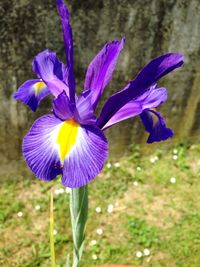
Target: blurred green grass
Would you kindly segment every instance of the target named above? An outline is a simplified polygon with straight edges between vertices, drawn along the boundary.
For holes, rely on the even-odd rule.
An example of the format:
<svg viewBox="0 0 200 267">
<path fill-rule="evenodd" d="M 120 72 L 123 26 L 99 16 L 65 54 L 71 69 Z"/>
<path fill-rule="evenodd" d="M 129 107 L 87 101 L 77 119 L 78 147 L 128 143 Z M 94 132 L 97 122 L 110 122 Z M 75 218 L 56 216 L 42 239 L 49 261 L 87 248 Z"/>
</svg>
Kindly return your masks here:
<svg viewBox="0 0 200 267">
<path fill-rule="evenodd" d="M 118 263 L 157 267 L 161 266 L 170 267 L 198 267 L 200 262 L 200 240 L 199 233 L 200 211 L 200 146 L 196 145 L 188 146 L 178 143 L 174 148 L 167 150 L 156 149 L 152 155 L 144 155 L 139 146 L 132 146 L 130 155 L 117 162 L 108 162 L 103 171 L 94 181 L 89 184 L 89 217 L 86 231 L 85 250 L 81 266 L 88 267 L 108 263 Z M 61 186 L 59 178 L 51 184 L 42 182 L 36 179 L 26 178 L 20 181 L 13 177 L 1 184 L 0 192 L 1 196 L 0 201 L 0 266 L 30 267 L 43 266 L 50 266 L 49 231 L 49 196 L 50 188 L 61 189 L 54 199 L 55 217 L 56 245 L 57 266 L 64 266 L 67 253 L 71 253 L 72 247 L 72 241 L 69 212 L 69 194 L 65 192 L 65 188 Z M 150 255 L 138 258 L 135 253 L 139 251 L 143 252 L 146 247 L 150 250 Z M 113 205 L 113 212 L 109 213 L 107 209 L 109 204 Z M 99 228 L 103 229 L 103 234 L 99 235 L 95 232 Z M 101 207 L 101 213 L 96 212 L 96 207 Z M 91 240 L 96 240 L 96 244 L 91 244 Z M 170 182 L 171 177 L 176 178 L 175 183 L 173 178 Z M 23 213 L 21 218 L 19 212 Z"/>
</svg>

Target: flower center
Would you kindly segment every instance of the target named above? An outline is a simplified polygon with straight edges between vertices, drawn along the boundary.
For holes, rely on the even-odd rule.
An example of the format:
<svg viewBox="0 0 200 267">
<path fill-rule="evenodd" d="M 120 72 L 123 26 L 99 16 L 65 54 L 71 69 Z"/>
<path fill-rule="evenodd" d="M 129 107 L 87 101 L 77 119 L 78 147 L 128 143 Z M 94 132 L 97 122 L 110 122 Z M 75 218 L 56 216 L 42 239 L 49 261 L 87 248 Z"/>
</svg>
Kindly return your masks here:
<svg viewBox="0 0 200 267">
<path fill-rule="evenodd" d="M 66 156 L 70 151 L 73 146 L 75 145 L 77 138 L 78 133 L 79 125 L 74 119 L 72 119 L 64 121 L 60 127 L 57 138 L 57 143 L 59 146 L 59 153 L 61 161 L 63 162 Z"/>
</svg>

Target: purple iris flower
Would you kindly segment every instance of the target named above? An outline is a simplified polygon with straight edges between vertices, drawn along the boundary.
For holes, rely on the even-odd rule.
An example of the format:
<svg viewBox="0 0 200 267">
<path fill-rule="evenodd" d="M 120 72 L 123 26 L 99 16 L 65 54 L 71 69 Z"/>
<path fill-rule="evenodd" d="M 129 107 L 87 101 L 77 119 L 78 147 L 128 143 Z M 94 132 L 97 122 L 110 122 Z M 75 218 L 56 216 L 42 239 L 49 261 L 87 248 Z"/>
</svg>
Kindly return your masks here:
<svg viewBox="0 0 200 267">
<path fill-rule="evenodd" d="M 74 69 L 73 62 L 73 48 L 72 31 L 69 19 L 69 13 L 63 1 L 64 0 L 56 0 L 57 5 L 61 20 L 66 54 L 66 65 L 59 61 L 55 53 L 49 50 L 46 50 L 38 54 L 33 61 L 33 70 L 39 79 L 26 81 L 14 95 L 15 98 L 26 104 L 34 111 L 35 111 L 39 103 L 44 97 L 50 93 L 54 96 L 53 105 L 53 114 L 46 115 L 37 119 L 24 139 L 23 144 L 23 155 L 28 165 L 36 177 L 49 182 L 61 173 L 63 185 L 72 188 L 80 187 L 86 184 L 100 173 L 108 156 L 108 144 L 103 131 L 116 123 L 138 115 L 139 114 L 147 132 L 149 132 L 148 143 L 165 140 L 173 136 L 173 131 L 167 127 L 165 122 L 161 115 L 154 109 L 167 100 L 167 90 L 162 87 L 158 87 L 156 83 L 160 78 L 179 67 L 183 64 L 183 55 L 175 53 L 169 53 L 156 58 L 149 62 L 136 77 L 135 79 L 130 82 L 120 91 L 109 98 L 103 107 L 99 117 L 95 117 L 95 110 L 99 100 L 105 88 L 111 79 L 119 56 L 124 46 L 125 38 L 107 43 L 100 51 L 92 61 L 87 69 L 83 92 L 80 96 L 76 96 L 75 89 Z"/>
</svg>

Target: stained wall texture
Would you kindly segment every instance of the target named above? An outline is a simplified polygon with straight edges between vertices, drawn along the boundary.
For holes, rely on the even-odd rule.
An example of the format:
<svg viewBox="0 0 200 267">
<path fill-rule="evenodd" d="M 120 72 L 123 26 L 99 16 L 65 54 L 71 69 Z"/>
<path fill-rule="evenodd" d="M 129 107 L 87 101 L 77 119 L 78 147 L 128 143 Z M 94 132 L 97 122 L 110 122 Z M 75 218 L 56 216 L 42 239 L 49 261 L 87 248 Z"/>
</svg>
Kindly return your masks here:
<svg viewBox="0 0 200 267">
<path fill-rule="evenodd" d="M 126 45 L 120 59 L 112 81 L 107 88 L 100 104 L 101 107 L 107 97 L 123 87 L 129 80 L 133 79 L 141 67 L 154 57 L 170 51 L 183 53 L 186 57 L 184 67 L 163 79 L 161 84 L 169 89 L 169 101 L 160 109 L 167 119 L 168 125 L 174 129 L 177 137 L 183 140 L 189 138 L 197 142 L 200 131 L 199 117 L 200 113 L 200 0 L 95 0 L 72 0 L 67 2 L 70 11 L 75 43 L 75 67 L 77 87 L 79 92 L 82 88 L 84 76 L 88 64 L 104 43 L 110 40 L 126 36 Z M 21 143 L 23 136 L 32 123 L 39 115 L 50 112 L 50 98 L 44 101 L 41 105 L 38 112 L 34 114 L 26 107 L 11 98 L 12 93 L 16 91 L 18 86 L 28 79 L 35 77 L 31 69 L 31 64 L 33 57 L 46 48 L 56 51 L 59 57 L 64 60 L 64 50 L 59 19 L 54 0 L 0 0 L 0 154 L 1 162 L 14 161 L 20 158 L 21 152 Z M 112 146 L 119 153 L 130 144 L 134 142 L 145 142 L 146 135 L 138 118 L 135 118 L 114 127 L 107 131 L 111 141 L 116 144 Z"/>
</svg>

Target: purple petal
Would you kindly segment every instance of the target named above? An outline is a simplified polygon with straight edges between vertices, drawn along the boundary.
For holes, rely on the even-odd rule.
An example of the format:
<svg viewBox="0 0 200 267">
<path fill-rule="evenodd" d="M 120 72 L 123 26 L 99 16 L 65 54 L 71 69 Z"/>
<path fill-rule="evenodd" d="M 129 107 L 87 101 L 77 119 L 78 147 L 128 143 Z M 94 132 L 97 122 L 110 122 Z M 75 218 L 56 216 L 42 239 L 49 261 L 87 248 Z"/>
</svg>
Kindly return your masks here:
<svg viewBox="0 0 200 267">
<path fill-rule="evenodd" d="M 56 2 L 60 16 L 61 20 L 63 34 L 65 47 L 66 54 L 66 58 L 69 76 L 68 74 L 68 83 L 70 91 L 69 92 L 70 96 L 70 100 L 71 102 L 75 102 L 75 83 L 74 72 L 73 53 L 73 44 L 72 31 L 70 23 L 69 12 L 66 6 L 63 1 L 64 0 L 56 0 Z"/>
<path fill-rule="evenodd" d="M 137 98 L 137 102 L 138 101 L 142 102 L 143 110 L 146 109 L 151 108 L 155 108 L 162 104 L 166 101 L 168 96 L 167 89 L 163 87 L 159 87 L 161 88 L 153 88 L 148 91 L 141 96 Z M 145 99 L 142 99 L 143 96 L 146 96 Z"/>
<path fill-rule="evenodd" d="M 111 79 L 119 56 L 124 46 L 125 40 L 125 38 L 122 38 L 121 41 L 115 40 L 111 42 L 106 44 L 102 49 L 96 56 L 89 65 L 87 71 L 85 80 L 85 84 L 84 86 L 85 90 L 91 90 L 92 92 L 92 104 L 94 108 L 95 109 L 99 99 L 102 94 L 104 89 L 108 84 Z"/>
<path fill-rule="evenodd" d="M 148 139 L 147 138 L 147 143 L 150 143 L 163 141 L 169 138 L 172 138 L 174 134 L 172 130 L 166 126 L 165 120 L 162 117 L 159 113 L 153 110 L 146 110 L 140 115 L 141 119 L 144 124 L 146 131 L 150 133 Z M 154 124 L 153 116 L 150 114 L 153 113 L 157 118 L 157 122 Z"/>
<path fill-rule="evenodd" d="M 66 94 L 64 90 L 57 98 L 53 100 L 53 110 L 55 115 L 62 120 L 67 120 L 73 117 L 74 108 L 74 104 L 72 104 L 69 100 L 68 96 Z"/>
<path fill-rule="evenodd" d="M 142 95 L 145 91 L 149 90 L 149 87 L 162 77 L 175 69 L 179 67 L 183 64 L 183 55 L 175 53 L 169 53 L 154 59 L 147 64 L 137 76 L 134 80 L 129 83 L 124 89 L 112 96 L 111 96 L 105 104 L 101 112 L 98 122 L 99 127 L 102 128 L 118 110 L 122 108 L 126 104 L 132 100 Z"/>
<path fill-rule="evenodd" d="M 103 126 L 102 130 L 104 130 L 109 127 L 116 123 L 135 116 L 140 114 L 146 109 L 151 108 L 155 108 L 162 104 L 162 103 L 166 101 L 167 97 L 167 90 L 164 88 L 156 88 L 156 84 L 155 84 L 147 91 L 142 95 L 126 104 L 112 116 L 108 122 Z"/>
<path fill-rule="evenodd" d="M 80 127 L 78 135 L 77 142 L 72 151 L 69 153 L 64 162 L 63 171 L 63 176 L 62 181 L 63 185 L 71 188 L 75 188 L 83 186 L 96 177 L 100 173 L 107 158 L 108 154 L 108 146 L 107 141 L 103 133 L 100 129 L 90 126 Z"/>
<path fill-rule="evenodd" d="M 143 111 L 145 112 L 141 113 L 140 117 L 144 125 L 146 131 L 150 133 L 152 131 L 154 124 L 154 122 L 153 117 L 149 111 Z"/>
<path fill-rule="evenodd" d="M 29 80 L 24 83 L 19 87 L 18 91 L 13 94 L 13 97 L 18 100 L 30 107 L 34 112 L 35 112 L 41 100 L 49 94 L 51 94 L 50 93 L 46 86 L 42 81 L 38 79 L 33 79 L 35 80 Z"/>
<path fill-rule="evenodd" d="M 36 177 L 46 181 L 49 181 L 55 178 L 57 175 L 62 173 L 59 154 L 58 152 L 58 148 L 56 144 L 57 134 L 59 128 L 62 122 L 53 115 L 46 115 L 36 120 L 29 132 L 24 138 L 23 145 L 22 149 L 24 157 L 29 167 Z"/>
<path fill-rule="evenodd" d="M 88 126 L 82 127 L 77 122 L 72 119 L 66 121 L 62 121 L 53 115 L 47 115 L 38 119 L 33 125 L 29 132 L 25 137 L 23 143 L 23 155 L 31 171 L 40 179 L 47 181 L 54 179 L 59 174 L 63 174 L 62 181 L 64 185 L 72 188 L 81 187 L 93 179 L 99 174 L 107 158 L 108 152 L 108 146 L 107 141 L 102 131 L 96 127 Z"/>
<path fill-rule="evenodd" d="M 92 125 L 96 124 L 96 117 L 94 113 L 93 107 L 91 101 L 92 95 L 93 91 L 92 93 L 90 90 L 83 92 L 78 99 L 76 105 L 76 110 L 75 117 L 80 124 L 85 125 Z"/>
<path fill-rule="evenodd" d="M 67 74 L 66 69 L 64 65 L 57 58 L 56 53 L 52 52 L 49 50 L 45 50 L 37 55 L 33 61 L 33 69 L 37 76 L 43 80 L 46 84 L 48 88 L 55 97 L 56 97 L 61 93 L 64 91 L 69 95 L 69 90 L 68 85 L 65 83 L 66 77 L 63 76 Z"/>
<path fill-rule="evenodd" d="M 129 118 L 131 118 L 138 115 L 142 113 L 142 105 L 141 107 L 140 103 L 134 102 L 130 102 L 127 104 L 115 113 L 115 115 L 103 126 L 102 130 L 104 130 L 119 122 Z"/>
</svg>

